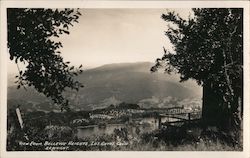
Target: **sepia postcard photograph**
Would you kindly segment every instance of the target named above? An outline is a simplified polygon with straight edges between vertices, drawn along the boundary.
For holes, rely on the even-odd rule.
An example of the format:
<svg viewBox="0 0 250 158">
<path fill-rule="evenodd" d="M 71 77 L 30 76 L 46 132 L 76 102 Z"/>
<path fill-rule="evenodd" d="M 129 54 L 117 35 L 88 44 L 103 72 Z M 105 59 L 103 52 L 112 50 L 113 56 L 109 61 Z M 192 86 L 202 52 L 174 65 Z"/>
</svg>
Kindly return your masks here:
<svg viewBox="0 0 250 158">
<path fill-rule="evenodd" d="M 157 157 L 185 156 L 186 151 L 191 157 L 199 152 L 200 156 L 227 157 L 249 157 L 249 97 L 249 87 L 247 81 L 249 81 L 249 1 L 215 1 L 207 2 L 195 1 L 191 2 L 151 1 L 72 1 L 36 2 L 30 3 L 5 1 L 1 7 L 1 89 L 1 157 L 10 157 L 30 155 L 41 153 L 40 157 L 56 154 L 67 157 L 75 155 L 86 156 L 97 153 L 96 157 L 104 155 L 113 157 L 130 155 L 140 157 L 147 157 L 146 152 Z"/>
</svg>

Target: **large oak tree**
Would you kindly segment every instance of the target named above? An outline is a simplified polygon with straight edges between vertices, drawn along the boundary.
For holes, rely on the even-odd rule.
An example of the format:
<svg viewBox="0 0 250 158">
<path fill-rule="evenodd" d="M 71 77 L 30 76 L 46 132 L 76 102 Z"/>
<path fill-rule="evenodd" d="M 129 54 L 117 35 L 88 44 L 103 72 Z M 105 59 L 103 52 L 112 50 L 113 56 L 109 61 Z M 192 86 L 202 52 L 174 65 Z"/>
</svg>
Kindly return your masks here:
<svg viewBox="0 0 250 158">
<path fill-rule="evenodd" d="M 174 47 L 174 53 L 164 49 L 164 54 L 162 58 L 157 59 L 155 66 L 150 70 L 155 71 L 161 67 L 163 67 L 167 73 L 175 72 L 179 73 L 181 81 L 192 79 L 196 80 L 198 84 L 203 86 L 203 97 L 202 118 L 205 126 L 215 126 L 221 129 L 229 131 L 233 130 L 238 132 L 241 127 L 243 104 L 243 9 L 235 8 L 211 8 L 207 9 L 203 8 L 201 9 L 193 9 L 194 15 L 187 20 L 181 18 L 178 14 L 171 12 L 162 15 L 162 17 L 169 25 L 166 35 L 170 40 Z"/>
</svg>

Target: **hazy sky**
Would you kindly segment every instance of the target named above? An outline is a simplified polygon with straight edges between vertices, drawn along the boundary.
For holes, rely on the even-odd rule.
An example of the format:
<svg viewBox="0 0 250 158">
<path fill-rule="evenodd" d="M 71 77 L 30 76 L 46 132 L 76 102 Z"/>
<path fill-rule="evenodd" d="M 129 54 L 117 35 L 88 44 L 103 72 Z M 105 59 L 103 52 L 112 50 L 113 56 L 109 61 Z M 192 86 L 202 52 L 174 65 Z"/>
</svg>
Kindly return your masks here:
<svg viewBox="0 0 250 158">
<path fill-rule="evenodd" d="M 171 45 L 164 33 L 167 29 L 167 23 L 161 19 L 161 14 L 166 13 L 166 9 L 82 9 L 81 11 L 82 15 L 79 20 L 79 23 L 75 23 L 74 27 L 70 27 L 70 35 L 64 35 L 59 38 L 63 45 L 62 51 L 62 55 L 66 61 L 70 61 L 72 65 L 78 65 L 82 64 L 84 68 L 88 68 L 95 67 L 110 63 L 147 61 L 154 62 L 156 58 L 163 56 L 163 46 L 171 50 Z M 190 9 L 176 9 L 174 10 L 186 19 L 189 15 Z M 9 61 L 8 65 L 10 73 L 16 70 L 16 65 L 12 64 Z"/>
</svg>

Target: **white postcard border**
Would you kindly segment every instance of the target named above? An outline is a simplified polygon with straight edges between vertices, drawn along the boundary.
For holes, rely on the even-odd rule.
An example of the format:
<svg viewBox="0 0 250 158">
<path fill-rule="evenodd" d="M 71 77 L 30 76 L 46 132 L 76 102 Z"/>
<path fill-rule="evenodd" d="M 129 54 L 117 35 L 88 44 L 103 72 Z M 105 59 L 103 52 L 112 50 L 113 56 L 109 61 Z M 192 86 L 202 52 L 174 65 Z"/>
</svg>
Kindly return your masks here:
<svg viewBox="0 0 250 158">
<path fill-rule="evenodd" d="M 0 102 L 1 108 L 0 106 L 1 116 L 0 114 L 1 136 L 0 138 L 1 142 L 1 153 L 0 157 L 6 158 L 9 157 L 18 158 L 37 157 L 35 158 L 56 156 L 65 157 L 100 157 L 104 158 L 115 157 L 125 158 L 130 157 L 143 157 L 147 158 L 156 157 L 190 157 L 194 158 L 207 157 L 240 157 L 244 158 L 249 157 L 249 139 L 250 141 L 249 132 L 250 131 L 249 124 L 250 124 L 249 119 L 250 110 L 249 105 L 250 101 L 249 94 L 250 90 L 249 83 L 250 72 L 249 69 L 250 65 L 249 37 L 249 1 L 89 1 L 84 0 L 80 1 L 10 1 L 1 1 L 1 40 L 0 63 L 0 96 L 1 100 Z M 196 152 L 176 151 L 172 152 L 166 151 L 154 152 L 144 151 L 140 152 L 134 151 L 101 151 L 103 152 L 95 151 L 57 151 L 53 152 L 49 151 L 36 151 L 8 152 L 6 151 L 7 115 L 7 66 L 7 55 L 8 51 L 7 46 L 7 27 L 6 8 L 30 8 L 28 7 L 35 8 L 197 8 L 220 8 L 244 8 L 244 123 L 244 131 L 243 135 L 244 139 L 243 148 L 243 152 L 237 152 L 233 151 L 227 152 L 222 151 L 220 152 L 204 152 L 194 151 Z"/>
</svg>

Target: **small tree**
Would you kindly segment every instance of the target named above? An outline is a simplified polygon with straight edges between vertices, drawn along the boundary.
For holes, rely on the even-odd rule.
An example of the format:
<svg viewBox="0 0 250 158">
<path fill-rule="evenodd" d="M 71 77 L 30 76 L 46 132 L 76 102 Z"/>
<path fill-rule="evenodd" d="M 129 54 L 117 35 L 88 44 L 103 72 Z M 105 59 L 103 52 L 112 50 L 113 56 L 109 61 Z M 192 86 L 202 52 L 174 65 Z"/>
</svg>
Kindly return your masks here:
<svg viewBox="0 0 250 158">
<path fill-rule="evenodd" d="M 54 102 L 60 105 L 62 109 L 68 109 L 68 100 L 63 97 L 62 93 L 68 88 L 78 91 L 83 85 L 77 81 L 73 80 L 75 76 L 82 72 L 81 67 L 77 68 L 73 66 L 69 66 L 70 62 L 64 62 L 59 50 L 62 46 L 62 43 L 54 40 L 64 33 L 69 34 L 68 28 L 73 25 L 74 22 L 78 22 L 78 19 L 81 14 L 78 10 L 70 9 L 59 10 L 57 9 L 42 9 L 10 8 L 7 11 L 8 37 L 8 46 L 11 60 L 14 60 L 17 65 L 20 74 L 16 76 L 19 90 L 20 86 L 26 89 L 26 86 L 33 86 L 38 92 L 43 93 L 46 97 L 50 97 Z M 23 62 L 27 67 L 24 71 L 19 69 L 18 63 Z"/>
<path fill-rule="evenodd" d="M 155 66 L 152 67 L 151 71 L 156 71 L 159 67 L 164 67 L 167 73 L 176 72 L 180 74 L 181 81 L 192 79 L 196 80 L 198 84 L 203 86 L 203 99 L 202 116 L 204 125 L 214 125 L 222 129 L 232 129 L 239 130 L 241 126 L 243 104 L 242 103 L 242 95 L 243 57 L 243 9 L 230 9 L 232 8 L 214 9 L 193 9 L 194 17 L 187 20 L 183 19 L 172 11 L 162 15 L 163 19 L 171 24 L 166 32 L 166 35 L 170 40 L 174 47 L 174 52 L 170 52 L 164 48 L 164 53 L 163 57 L 157 60 Z"/>
</svg>

